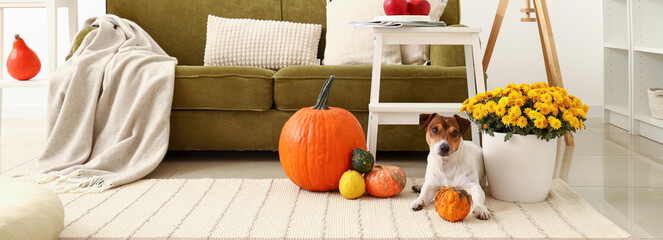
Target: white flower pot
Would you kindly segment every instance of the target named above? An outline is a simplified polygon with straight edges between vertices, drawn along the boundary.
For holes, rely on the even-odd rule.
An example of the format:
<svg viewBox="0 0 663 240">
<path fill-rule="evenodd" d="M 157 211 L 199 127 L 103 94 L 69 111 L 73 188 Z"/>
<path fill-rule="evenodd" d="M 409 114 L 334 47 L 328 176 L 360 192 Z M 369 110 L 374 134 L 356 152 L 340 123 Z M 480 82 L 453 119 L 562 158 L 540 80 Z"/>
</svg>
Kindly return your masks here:
<svg viewBox="0 0 663 240">
<path fill-rule="evenodd" d="M 504 142 L 505 133 L 494 133 L 494 137 L 483 133 L 483 146 L 484 164 L 491 195 L 495 198 L 500 200 L 512 202 L 537 202 L 545 200 L 548 195 L 553 175 L 557 149 L 557 140 L 553 139 L 547 142 L 544 140 L 537 139 L 535 135 L 528 135 L 526 136 L 514 134 L 508 142 Z"/>
</svg>

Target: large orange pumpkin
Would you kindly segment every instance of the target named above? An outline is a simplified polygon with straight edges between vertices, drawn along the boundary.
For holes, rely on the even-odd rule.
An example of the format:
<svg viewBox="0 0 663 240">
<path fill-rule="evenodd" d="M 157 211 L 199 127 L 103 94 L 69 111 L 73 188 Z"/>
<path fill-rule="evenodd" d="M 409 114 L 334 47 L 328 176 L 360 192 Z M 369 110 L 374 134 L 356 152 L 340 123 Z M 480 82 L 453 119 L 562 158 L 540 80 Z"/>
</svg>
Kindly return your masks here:
<svg viewBox="0 0 663 240">
<path fill-rule="evenodd" d="M 280 135 L 279 146 L 279 153 L 280 161 L 285 173 L 293 183 L 309 191 L 326 191 L 337 190 L 340 178 L 351 166 L 352 151 L 356 148 L 366 149 L 365 135 L 359 122 L 350 112 L 341 108 L 327 107 L 330 90 L 334 80 L 334 76 L 330 76 L 323 86 L 315 106 L 299 109 L 285 124 Z"/>
<path fill-rule="evenodd" d="M 439 216 L 453 223 L 459 220 L 463 219 L 469 214 L 472 200 L 471 196 L 463 189 L 457 189 L 453 187 L 442 187 L 436 194 L 434 202 L 435 202 L 435 210 L 438 212 Z"/>
<path fill-rule="evenodd" d="M 404 172 L 400 167 L 389 165 L 375 165 L 370 172 L 366 173 L 364 177 L 365 178 L 366 190 L 371 196 L 378 197 L 390 197 L 395 195 L 401 192 L 405 188 L 406 182 L 406 176 Z"/>
</svg>

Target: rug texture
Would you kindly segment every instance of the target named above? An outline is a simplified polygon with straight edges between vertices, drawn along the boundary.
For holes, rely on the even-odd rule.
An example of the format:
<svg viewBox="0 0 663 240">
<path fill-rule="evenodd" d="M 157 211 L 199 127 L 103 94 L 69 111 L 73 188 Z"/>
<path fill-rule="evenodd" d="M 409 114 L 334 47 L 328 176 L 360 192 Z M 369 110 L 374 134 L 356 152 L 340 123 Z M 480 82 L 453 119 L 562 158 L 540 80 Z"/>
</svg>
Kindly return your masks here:
<svg viewBox="0 0 663 240">
<path fill-rule="evenodd" d="M 420 184 L 422 179 L 408 179 L 408 186 L 403 192 L 392 198 L 374 198 L 367 195 L 355 200 L 347 200 L 337 192 L 311 192 L 301 189 L 286 179 L 147 179 L 99 193 L 85 194 L 68 193 L 59 195 L 65 206 L 65 229 L 61 234 L 60 239 L 221 239 L 240 238 L 263 239 L 303 238 L 316 239 L 346 239 L 350 238 L 381 239 L 457 239 L 461 238 L 486 239 L 504 238 L 527 239 L 630 239 L 630 235 L 600 214 L 576 194 L 561 180 L 554 180 L 547 201 L 536 203 L 514 203 L 504 202 L 487 197 L 487 206 L 494 216 L 489 220 L 483 221 L 470 216 L 453 224 L 440 218 L 431 205 L 420 211 L 414 212 L 408 208 L 417 195 L 409 189 L 413 182 Z"/>
</svg>

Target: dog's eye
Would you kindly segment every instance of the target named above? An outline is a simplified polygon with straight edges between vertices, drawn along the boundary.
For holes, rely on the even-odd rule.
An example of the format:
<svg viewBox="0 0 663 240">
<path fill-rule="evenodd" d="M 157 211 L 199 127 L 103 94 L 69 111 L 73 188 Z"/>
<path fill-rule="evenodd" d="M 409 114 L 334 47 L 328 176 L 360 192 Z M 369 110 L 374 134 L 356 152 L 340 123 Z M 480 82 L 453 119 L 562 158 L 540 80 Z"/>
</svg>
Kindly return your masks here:
<svg viewBox="0 0 663 240">
<path fill-rule="evenodd" d="M 434 128 L 430 131 L 434 134 L 438 134 L 439 132 L 438 128 L 436 127 Z"/>
<path fill-rule="evenodd" d="M 457 137 L 458 135 L 458 131 L 454 130 L 452 133 L 452 137 Z"/>
</svg>

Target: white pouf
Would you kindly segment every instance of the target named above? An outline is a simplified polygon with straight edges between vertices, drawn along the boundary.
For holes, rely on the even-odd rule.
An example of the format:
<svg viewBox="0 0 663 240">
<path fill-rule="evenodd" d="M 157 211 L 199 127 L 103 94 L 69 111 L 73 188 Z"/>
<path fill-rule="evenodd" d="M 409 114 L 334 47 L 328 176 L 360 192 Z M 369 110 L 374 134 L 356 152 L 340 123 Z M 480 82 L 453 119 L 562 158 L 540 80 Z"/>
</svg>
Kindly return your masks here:
<svg viewBox="0 0 663 240">
<path fill-rule="evenodd" d="M 20 180 L 0 176 L 0 239 L 24 240 L 43 239 L 57 239 L 63 228 L 64 218 L 64 209 L 60 200 L 57 195 L 43 187 L 38 185 Z"/>
</svg>

